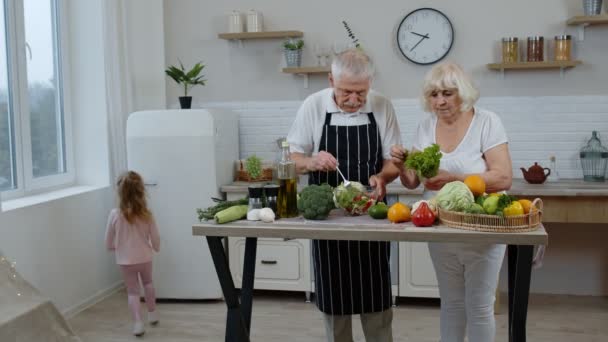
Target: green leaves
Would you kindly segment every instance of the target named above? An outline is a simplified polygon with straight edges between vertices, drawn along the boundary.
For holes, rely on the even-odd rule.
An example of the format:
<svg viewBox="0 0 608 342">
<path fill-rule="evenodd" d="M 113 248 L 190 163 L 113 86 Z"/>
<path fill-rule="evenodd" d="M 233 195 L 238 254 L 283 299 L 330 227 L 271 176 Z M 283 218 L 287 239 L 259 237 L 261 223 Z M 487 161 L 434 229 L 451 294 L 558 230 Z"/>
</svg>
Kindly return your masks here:
<svg viewBox="0 0 608 342">
<path fill-rule="evenodd" d="M 255 179 L 259 177 L 262 173 L 262 163 L 261 159 L 254 154 L 255 155 L 252 155 L 246 159 L 246 169 L 251 178 Z"/>
<path fill-rule="evenodd" d="M 291 39 L 283 42 L 283 47 L 287 50 L 298 50 L 302 49 L 304 45 L 304 41 L 300 39 L 296 41 Z"/>
<path fill-rule="evenodd" d="M 405 162 L 405 166 L 410 169 L 413 169 L 417 171 L 419 178 L 430 178 L 436 176 L 438 172 L 439 168 L 440 160 L 442 156 L 440 150 L 439 145 L 433 144 L 422 151 L 417 151 L 412 153 L 408 155 Z"/>
<path fill-rule="evenodd" d="M 172 66 L 168 67 L 165 71 L 166 74 L 173 79 L 176 83 L 184 85 L 184 96 L 188 96 L 188 87 L 199 85 L 205 85 L 206 79 L 204 79 L 204 75 L 199 75 L 204 68 L 206 66 L 200 62 L 196 63 L 190 70 L 186 71 L 185 67 L 180 60 L 179 64 L 179 68 Z"/>
</svg>

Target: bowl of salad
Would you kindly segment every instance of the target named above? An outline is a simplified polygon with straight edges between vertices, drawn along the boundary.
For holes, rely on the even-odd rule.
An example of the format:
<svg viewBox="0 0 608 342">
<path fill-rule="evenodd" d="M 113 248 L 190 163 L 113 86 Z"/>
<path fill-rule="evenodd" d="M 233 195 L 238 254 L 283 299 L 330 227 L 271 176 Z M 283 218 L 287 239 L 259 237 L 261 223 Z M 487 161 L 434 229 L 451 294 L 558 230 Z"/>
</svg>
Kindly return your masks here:
<svg viewBox="0 0 608 342">
<path fill-rule="evenodd" d="M 334 202 L 336 207 L 344 209 L 346 213 L 353 216 L 364 215 L 371 206 L 375 204 L 377 200 L 377 196 L 371 187 L 367 187 L 358 182 L 351 181 L 347 187 L 341 184 L 334 189 Z"/>
</svg>

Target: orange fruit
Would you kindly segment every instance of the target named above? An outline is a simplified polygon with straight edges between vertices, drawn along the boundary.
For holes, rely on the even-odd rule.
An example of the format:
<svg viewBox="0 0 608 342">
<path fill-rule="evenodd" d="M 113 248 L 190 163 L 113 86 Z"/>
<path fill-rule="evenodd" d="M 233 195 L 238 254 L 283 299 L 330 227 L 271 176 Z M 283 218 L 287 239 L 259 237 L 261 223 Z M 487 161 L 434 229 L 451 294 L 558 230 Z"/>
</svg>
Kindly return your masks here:
<svg viewBox="0 0 608 342">
<path fill-rule="evenodd" d="M 484 194 L 486 189 L 486 185 L 485 182 L 482 177 L 476 174 L 475 175 L 471 175 L 467 176 L 464 180 L 464 182 L 473 194 L 476 197 Z"/>
<path fill-rule="evenodd" d="M 517 201 L 522 205 L 522 206 L 524 210 L 524 214 L 528 214 L 530 211 L 530 210 L 534 211 L 537 208 L 533 206 L 531 201 L 527 199 L 521 199 Z"/>
<path fill-rule="evenodd" d="M 406 222 L 411 219 L 411 212 L 409 207 L 403 203 L 397 202 L 391 206 L 388 210 L 387 217 L 390 222 L 395 223 Z"/>
</svg>

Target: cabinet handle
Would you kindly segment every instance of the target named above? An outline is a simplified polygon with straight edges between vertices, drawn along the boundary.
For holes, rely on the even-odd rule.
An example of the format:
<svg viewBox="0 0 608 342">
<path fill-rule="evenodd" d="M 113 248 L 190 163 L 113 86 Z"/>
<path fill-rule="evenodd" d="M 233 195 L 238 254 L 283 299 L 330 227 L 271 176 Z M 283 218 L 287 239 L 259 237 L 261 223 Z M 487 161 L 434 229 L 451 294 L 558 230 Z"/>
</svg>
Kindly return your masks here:
<svg viewBox="0 0 608 342">
<path fill-rule="evenodd" d="M 270 265 L 277 264 L 277 261 L 275 260 L 261 260 L 261 263 L 264 264 Z"/>
</svg>

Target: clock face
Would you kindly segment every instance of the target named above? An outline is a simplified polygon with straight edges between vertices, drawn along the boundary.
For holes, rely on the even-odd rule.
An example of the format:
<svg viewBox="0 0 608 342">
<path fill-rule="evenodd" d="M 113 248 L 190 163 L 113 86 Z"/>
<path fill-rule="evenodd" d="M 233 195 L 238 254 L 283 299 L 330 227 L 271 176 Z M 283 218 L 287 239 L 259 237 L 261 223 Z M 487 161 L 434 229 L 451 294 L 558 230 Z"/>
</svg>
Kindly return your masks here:
<svg viewBox="0 0 608 342">
<path fill-rule="evenodd" d="M 434 63 L 445 57 L 448 53 L 452 46 L 454 38 L 454 33 L 452 25 L 449 19 L 441 12 L 437 10 L 429 8 L 423 8 L 412 11 L 401 22 L 397 31 L 397 42 L 400 52 L 409 60 L 417 64 L 425 65 Z"/>
</svg>

